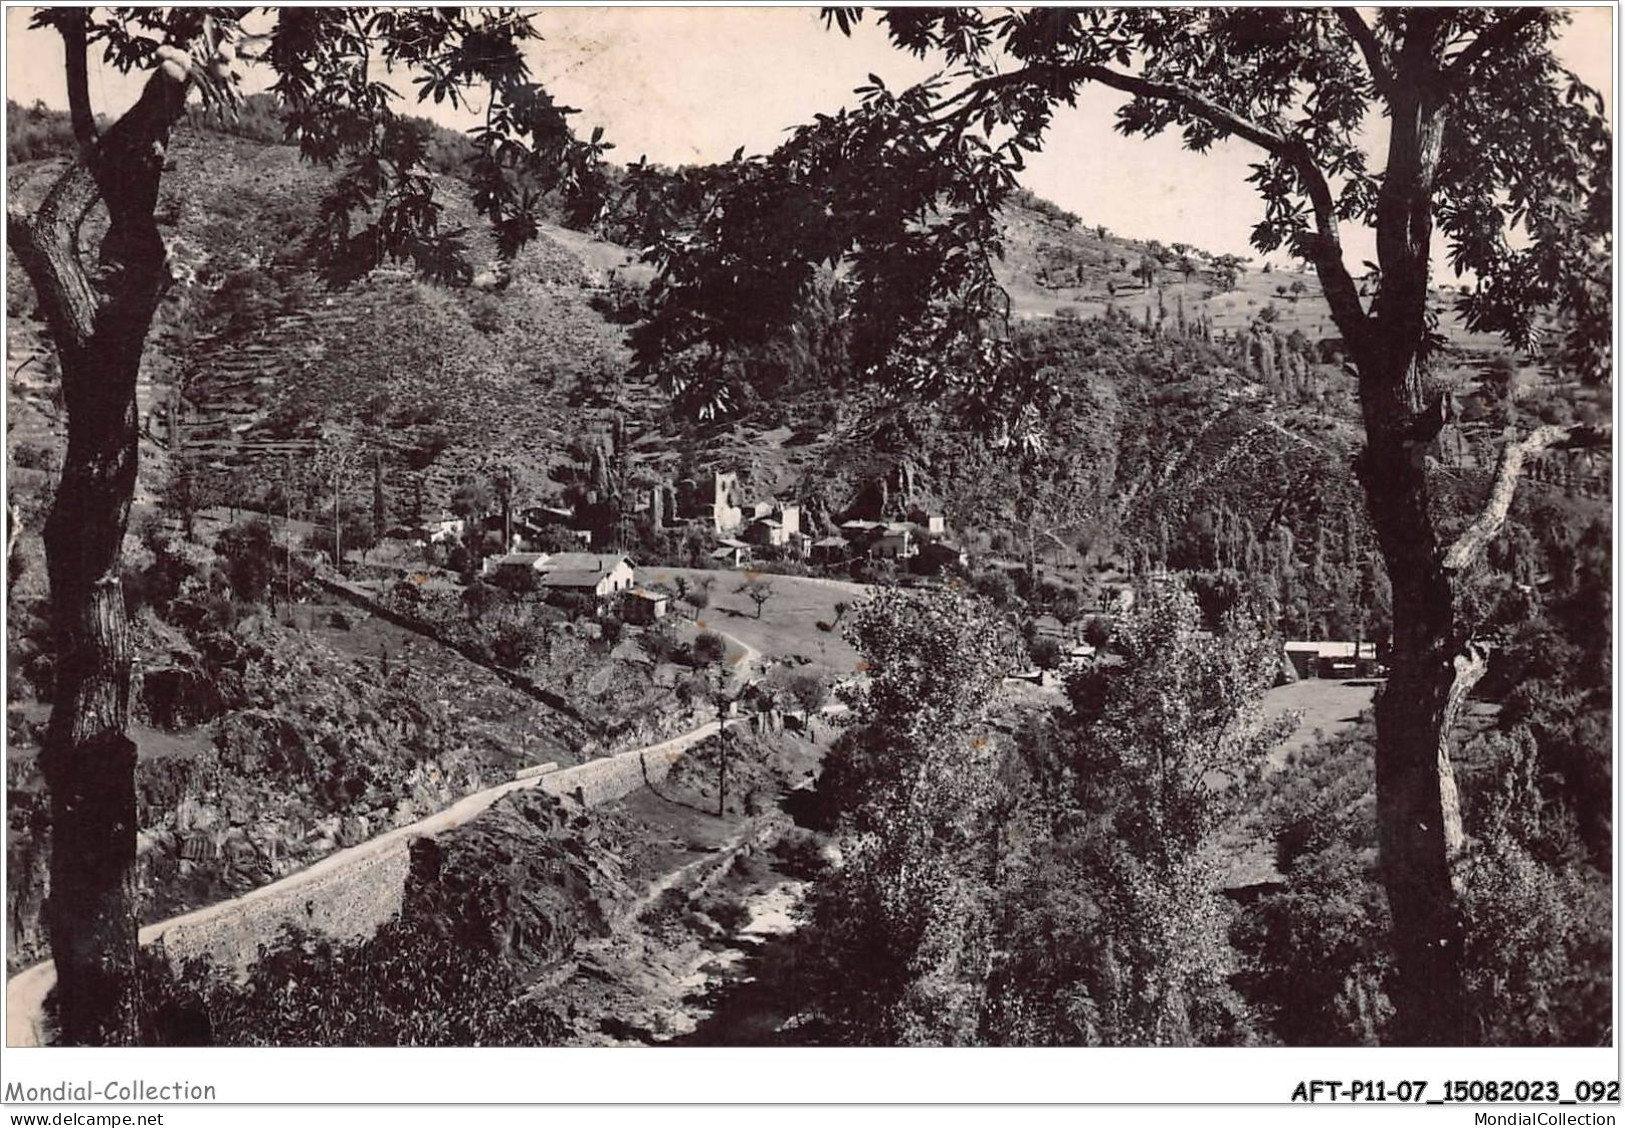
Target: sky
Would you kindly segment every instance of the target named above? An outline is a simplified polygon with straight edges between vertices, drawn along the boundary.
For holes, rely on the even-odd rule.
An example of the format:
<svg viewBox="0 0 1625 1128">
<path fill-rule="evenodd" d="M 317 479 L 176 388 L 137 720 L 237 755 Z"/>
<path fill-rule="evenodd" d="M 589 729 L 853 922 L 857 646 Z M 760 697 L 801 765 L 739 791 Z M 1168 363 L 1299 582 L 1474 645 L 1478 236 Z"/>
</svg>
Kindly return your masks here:
<svg viewBox="0 0 1625 1128">
<path fill-rule="evenodd" d="M 894 49 L 871 20 L 849 39 L 824 28 L 816 7 L 602 7 L 548 9 L 536 19 L 545 40 L 531 49 L 532 72 L 562 101 L 579 108 L 578 133 L 602 124 L 617 161 L 649 160 L 668 165 L 726 160 L 741 145 L 748 153 L 767 152 L 796 124 L 857 101 L 852 92 L 872 72 L 897 89 L 930 75 L 935 66 Z M 1257 151 L 1239 140 L 1221 143 L 1204 156 L 1183 151 L 1176 134 L 1147 140 L 1113 133 L 1113 112 L 1126 98 L 1112 90 L 1087 88 L 1075 108 L 1058 112 L 1045 146 L 1021 178 L 1025 186 L 1095 224 L 1126 236 L 1187 243 L 1218 253 L 1251 254 L 1247 238 L 1262 207 L 1245 181 Z M 6 97 L 65 107 L 61 46 L 53 32 L 26 30 L 28 9 L 6 9 Z M 1606 97 L 1612 114 L 1611 8 L 1579 8 L 1557 47 L 1565 62 Z M 90 84 L 99 111 L 115 114 L 134 101 L 139 81 L 96 66 Z M 1366 232 L 1349 230 L 1344 239 L 1349 259 L 1374 258 Z M 460 129 L 472 123 L 430 103 L 413 110 Z M 247 89 L 263 88 L 266 79 L 249 75 Z"/>
</svg>

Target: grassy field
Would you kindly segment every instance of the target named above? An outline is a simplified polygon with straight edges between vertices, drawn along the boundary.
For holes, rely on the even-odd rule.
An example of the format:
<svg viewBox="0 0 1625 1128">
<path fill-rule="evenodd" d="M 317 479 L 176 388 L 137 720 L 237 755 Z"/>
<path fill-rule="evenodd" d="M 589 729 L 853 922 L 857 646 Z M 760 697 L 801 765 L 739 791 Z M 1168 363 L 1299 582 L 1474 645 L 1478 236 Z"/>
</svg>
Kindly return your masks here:
<svg viewBox="0 0 1625 1128">
<path fill-rule="evenodd" d="M 741 571 L 654 567 L 637 570 L 637 582 L 672 587 L 679 576 L 694 584 L 709 576 L 713 581 L 709 607 L 698 615 L 699 624 L 710 626 L 736 638 L 772 658 L 805 658 L 809 664 L 835 677 L 851 676 L 860 658 L 841 636 L 838 628 L 828 631 L 818 630 L 818 622 L 833 623 L 836 618 L 835 602 L 854 603 L 872 590 L 861 584 L 817 578 L 770 575 Z M 762 606 L 760 619 L 752 601 L 735 591 L 748 576 L 761 576 L 771 582 L 774 596 Z"/>
<path fill-rule="evenodd" d="M 1268 717 L 1276 718 L 1292 710 L 1302 715 L 1296 730 L 1271 753 L 1270 762 L 1274 769 L 1284 768 L 1291 753 L 1312 745 L 1323 737 L 1336 734 L 1356 723 L 1362 713 L 1371 707 L 1378 682 L 1367 679 L 1340 681 L 1309 678 L 1275 688 L 1266 695 L 1264 707 Z"/>
</svg>

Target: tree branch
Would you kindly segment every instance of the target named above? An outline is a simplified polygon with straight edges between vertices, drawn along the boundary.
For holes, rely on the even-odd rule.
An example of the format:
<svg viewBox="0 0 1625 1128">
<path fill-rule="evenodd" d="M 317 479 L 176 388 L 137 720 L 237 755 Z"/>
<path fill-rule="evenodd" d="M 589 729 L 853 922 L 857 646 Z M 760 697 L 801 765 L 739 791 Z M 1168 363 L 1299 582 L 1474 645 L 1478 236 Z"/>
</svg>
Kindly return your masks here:
<svg viewBox="0 0 1625 1128">
<path fill-rule="evenodd" d="M 1338 7 L 1333 10 L 1345 30 L 1358 46 L 1361 51 L 1377 92 L 1381 94 L 1392 82 L 1393 78 L 1382 46 L 1372 29 L 1361 16 L 1355 7 Z"/>
<path fill-rule="evenodd" d="M 79 255 L 79 233 L 84 220 L 100 198 L 99 185 L 86 159 L 81 155 L 58 178 L 32 216 L 15 208 L 7 210 L 7 239 L 26 271 L 59 350 L 70 352 L 86 345 L 93 334 L 100 303 Z"/>
<path fill-rule="evenodd" d="M 86 146 L 58 177 L 33 213 L 13 206 L 6 215 L 8 241 L 27 272 L 59 352 L 68 355 L 89 345 L 104 314 L 115 308 L 118 320 L 144 330 L 166 284 L 165 250 L 152 219 L 169 131 L 184 110 L 186 87 L 158 70 L 149 78 L 140 98 L 93 146 Z M 106 203 L 111 223 L 101 245 L 102 269 L 95 278 L 87 270 L 80 253 L 80 233 L 87 215 L 99 203 Z M 118 286 L 106 288 L 110 269 L 122 276 Z"/>
<path fill-rule="evenodd" d="M 1544 14 L 1545 9 L 1533 7 L 1517 9 L 1484 31 L 1458 55 L 1444 71 L 1446 85 L 1454 86 L 1463 81 L 1474 66 L 1493 53 L 1512 45 L 1521 33 Z"/>
<path fill-rule="evenodd" d="M 1205 121 L 1250 142 L 1287 162 L 1296 171 L 1315 214 L 1316 235 L 1309 248 L 1309 259 L 1315 267 L 1335 322 L 1356 357 L 1364 353 L 1369 322 L 1355 283 L 1344 264 L 1333 194 L 1307 143 L 1296 137 L 1288 136 L 1244 116 L 1187 87 L 1118 72 L 1096 64 L 1084 64 L 1075 69 L 1083 77 L 1137 96 L 1171 102 Z"/>
<path fill-rule="evenodd" d="M 960 128 L 987 111 L 989 97 L 1011 87 L 1032 86 L 1054 97 L 1083 82 L 1093 81 L 1134 96 L 1170 103 L 1227 133 L 1241 138 L 1286 162 L 1294 170 L 1312 206 L 1316 229 L 1306 248 L 1307 258 L 1315 267 L 1335 322 L 1356 359 L 1368 352 L 1369 319 L 1360 298 L 1358 288 L 1344 263 L 1334 197 L 1308 143 L 1237 112 L 1190 87 L 1117 71 L 1097 63 L 1075 62 L 1055 65 L 1036 64 L 979 80 L 943 101 L 936 112 L 952 107 L 952 112 L 934 119 L 933 125 L 949 130 Z"/>
<path fill-rule="evenodd" d="M 1522 439 L 1508 444 L 1502 449 L 1489 495 L 1483 509 L 1473 522 L 1451 545 L 1443 557 L 1442 567 L 1448 571 L 1462 571 L 1476 560 L 1488 544 L 1505 525 L 1525 461 L 1555 447 L 1571 449 L 1600 445 L 1606 442 L 1606 434 L 1588 426 L 1545 425 L 1538 428 Z"/>
<path fill-rule="evenodd" d="M 1489 647 L 1470 640 L 1452 660 L 1453 678 L 1447 693 L 1437 752 L 1437 771 L 1440 784 L 1440 816 L 1446 853 L 1451 858 L 1458 856 L 1465 843 L 1459 794 L 1449 751 L 1450 733 L 1469 695 L 1488 670 Z M 1460 875 L 1453 875 L 1452 883 L 1459 883 Z"/>
<path fill-rule="evenodd" d="M 88 87 L 88 9 L 73 9 L 61 14 L 56 24 L 64 43 L 67 89 L 72 127 L 76 138 L 82 147 L 92 146 L 97 138 L 97 130 Z"/>
</svg>

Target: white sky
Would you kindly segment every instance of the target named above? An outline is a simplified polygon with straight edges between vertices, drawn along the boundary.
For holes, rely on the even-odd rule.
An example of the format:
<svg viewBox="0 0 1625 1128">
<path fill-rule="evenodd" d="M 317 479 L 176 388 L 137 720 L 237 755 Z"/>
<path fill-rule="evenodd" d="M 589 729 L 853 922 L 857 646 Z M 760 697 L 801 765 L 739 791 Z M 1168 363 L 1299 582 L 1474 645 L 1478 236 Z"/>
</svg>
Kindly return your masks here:
<svg viewBox="0 0 1625 1128">
<path fill-rule="evenodd" d="M 578 133 L 602 124 L 617 162 L 644 156 L 663 164 L 720 161 L 742 145 L 750 152 L 767 152 L 792 125 L 856 101 L 851 92 L 873 72 L 898 89 L 931 74 L 934 66 L 892 48 L 871 19 L 850 39 L 824 29 L 816 7 L 602 7 L 547 9 L 536 21 L 546 40 L 533 48 L 532 69 L 559 100 L 579 108 Z M 1239 141 L 1224 142 L 1205 155 L 1186 153 L 1174 133 L 1150 140 L 1122 137 L 1112 132 L 1113 112 L 1125 97 L 1102 87 L 1086 88 L 1076 108 L 1058 112 L 1043 153 L 1033 159 L 1022 183 L 1094 224 L 1103 224 L 1120 234 L 1249 255 L 1248 235 L 1262 207 L 1245 180 L 1257 150 Z M 61 47 L 54 32 L 26 31 L 29 9 L 6 9 L 6 96 L 26 104 L 38 99 L 58 108 L 65 106 Z M 1612 113 L 1612 9 L 1578 8 L 1558 47 L 1566 62 L 1606 97 Z M 135 100 L 139 81 L 93 65 L 91 90 L 101 112 L 116 113 Z M 1351 262 L 1373 257 L 1365 232 L 1349 231 L 1344 239 Z M 427 103 L 413 110 L 452 126 L 467 127 L 446 108 Z M 249 77 L 248 88 L 264 87 L 266 79 Z"/>
</svg>

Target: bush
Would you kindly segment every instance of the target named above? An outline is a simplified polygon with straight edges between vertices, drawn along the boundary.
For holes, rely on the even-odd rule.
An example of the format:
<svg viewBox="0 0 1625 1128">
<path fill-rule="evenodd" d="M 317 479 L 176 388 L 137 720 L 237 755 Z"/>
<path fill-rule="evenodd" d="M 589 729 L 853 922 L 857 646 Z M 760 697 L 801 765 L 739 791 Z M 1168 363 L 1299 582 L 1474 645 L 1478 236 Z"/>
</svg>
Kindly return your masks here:
<svg viewBox="0 0 1625 1128">
<path fill-rule="evenodd" d="M 343 511 L 340 516 L 341 548 L 345 554 L 355 551 L 365 551 L 373 547 L 376 542 L 375 532 L 370 517 L 365 517 L 356 511 Z M 329 512 L 325 524 L 318 524 L 306 540 L 307 547 L 331 560 L 334 548 L 332 518 Z"/>
<path fill-rule="evenodd" d="M 816 712 L 822 708 L 828 696 L 828 691 L 821 678 L 808 673 L 799 673 L 792 678 L 788 691 L 798 707 L 809 713 Z"/>
<path fill-rule="evenodd" d="M 544 641 L 543 633 L 528 616 L 510 614 L 501 617 L 487 627 L 485 637 L 486 648 L 495 662 L 508 669 L 521 669 L 542 649 Z"/>
<path fill-rule="evenodd" d="M 229 527 L 220 533 L 215 542 L 214 550 L 221 559 L 222 571 L 235 597 L 245 602 L 256 603 L 264 598 L 273 580 L 278 551 L 269 523 L 262 519 L 255 519 Z"/>
<path fill-rule="evenodd" d="M 531 568 L 520 569 L 511 567 L 497 569 L 490 582 L 510 593 L 522 595 L 536 592 L 539 588 L 539 575 Z"/>
<path fill-rule="evenodd" d="M 1083 630 L 1084 640 L 1090 645 L 1100 649 L 1106 647 L 1111 640 L 1113 629 L 1113 622 L 1109 616 L 1101 615 L 1091 615 L 1085 619 Z"/>
<path fill-rule="evenodd" d="M 1041 669 L 1048 670 L 1058 669 L 1062 656 L 1059 644 L 1054 639 L 1044 638 L 1034 641 L 1028 649 L 1033 662 Z"/>
<path fill-rule="evenodd" d="M 692 645 L 691 652 L 693 662 L 697 666 L 705 666 L 721 663 L 726 653 L 726 644 L 723 638 L 714 632 L 706 631 L 700 633 Z"/>
</svg>

